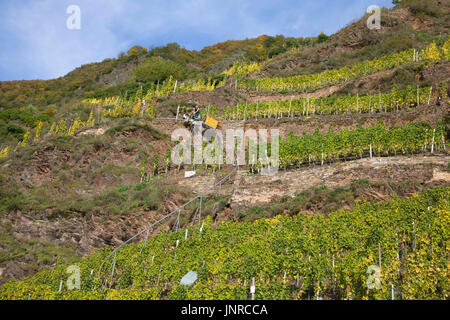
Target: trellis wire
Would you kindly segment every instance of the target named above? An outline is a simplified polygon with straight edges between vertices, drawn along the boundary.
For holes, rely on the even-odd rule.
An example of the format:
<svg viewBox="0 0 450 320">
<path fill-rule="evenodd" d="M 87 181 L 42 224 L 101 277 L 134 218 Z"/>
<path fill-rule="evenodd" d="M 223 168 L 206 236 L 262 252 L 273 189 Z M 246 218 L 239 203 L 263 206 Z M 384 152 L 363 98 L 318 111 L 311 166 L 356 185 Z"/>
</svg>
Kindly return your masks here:
<svg viewBox="0 0 450 320">
<path fill-rule="evenodd" d="M 165 221 L 170 217 L 179 212 L 186 207 L 194 201 L 200 198 L 200 207 L 201 205 L 201 200 L 205 194 L 217 187 L 219 187 L 226 182 L 236 173 L 238 167 L 235 167 L 232 172 L 210 188 L 204 191 L 167 215 L 163 217 L 146 228 L 141 231 L 137 233 L 131 238 L 124 242 L 105 258 L 101 265 L 99 269 L 98 276 L 99 280 L 102 276 L 102 270 L 107 261 L 109 261 L 112 256 L 114 256 L 112 267 L 110 267 L 111 272 L 110 281 L 109 287 L 111 287 L 116 265 L 116 260 L 117 252 L 126 245 L 130 243 L 141 235 L 145 232 L 148 231 L 157 225 Z M 107 284 L 108 280 L 105 279 L 102 286 L 104 288 Z"/>
</svg>

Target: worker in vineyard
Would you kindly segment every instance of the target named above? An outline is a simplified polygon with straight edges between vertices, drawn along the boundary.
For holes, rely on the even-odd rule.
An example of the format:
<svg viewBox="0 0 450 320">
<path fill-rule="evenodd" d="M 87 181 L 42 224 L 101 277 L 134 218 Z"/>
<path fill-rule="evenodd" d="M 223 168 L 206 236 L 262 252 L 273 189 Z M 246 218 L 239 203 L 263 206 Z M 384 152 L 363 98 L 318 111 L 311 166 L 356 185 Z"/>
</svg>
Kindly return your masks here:
<svg viewBox="0 0 450 320">
<path fill-rule="evenodd" d="M 200 121 L 201 119 L 201 115 L 200 110 L 198 106 L 197 105 L 194 109 L 192 116 L 192 118 L 196 121 Z"/>
</svg>

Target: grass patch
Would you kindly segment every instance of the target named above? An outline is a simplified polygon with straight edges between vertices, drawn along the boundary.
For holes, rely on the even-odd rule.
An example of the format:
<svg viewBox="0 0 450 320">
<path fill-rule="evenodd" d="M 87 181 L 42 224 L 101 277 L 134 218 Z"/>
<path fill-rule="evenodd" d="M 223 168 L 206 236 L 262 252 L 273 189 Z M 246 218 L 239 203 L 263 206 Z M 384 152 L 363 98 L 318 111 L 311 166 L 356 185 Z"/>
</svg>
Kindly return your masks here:
<svg viewBox="0 0 450 320">
<path fill-rule="evenodd" d="M 49 266 L 56 261 L 59 261 L 63 263 L 72 263 L 78 261 L 80 259 L 76 254 L 75 250 L 66 247 L 58 246 L 48 242 L 42 242 L 38 239 L 15 239 L 11 234 L 3 233 L 0 236 L 0 263 L 2 263 L 28 256 L 31 261 L 28 267 L 36 268 L 40 265 Z"/>
<path fill-rule="evenodd" d="M 130 120 L 126 119 L 125 123 L 121 124 L 109 129 L 105 132 L 105 135 L 107 135 L 111 136 L 117 133 L 134 130 L 142 130 L 150 133 L 155 139 L 160 140 L 166 140 L 170 138 L 166 135 L 160 132 L 149 125 L 147 124 L 143 124 L 134 122 L 134 120 Z"/>
</svg>

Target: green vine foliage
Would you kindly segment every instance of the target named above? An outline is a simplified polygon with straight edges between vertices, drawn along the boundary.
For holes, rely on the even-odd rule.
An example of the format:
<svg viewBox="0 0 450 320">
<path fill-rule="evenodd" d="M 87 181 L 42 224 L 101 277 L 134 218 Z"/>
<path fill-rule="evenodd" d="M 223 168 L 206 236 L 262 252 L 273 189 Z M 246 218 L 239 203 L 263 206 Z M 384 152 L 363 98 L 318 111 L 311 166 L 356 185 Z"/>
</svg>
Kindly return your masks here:
<svg viewBox="0 0 450 320">
<path fill-rule="evenodd" d="M 387 128 L 381 120 L 377 125 L 367 128 L 363 128 L 360 126 L 353 130 L 345 129 L 335 134 L 330 127 L 328 134 L 321 134 L 317 131 L 312 134 L 304 134 L 301 136 L 296 136 L 291 133 L 286 140 L 280 141 L 280 165 L 285 168 L 320 161 L 318 162 L 335 161 L 345 159 L 368 157 L 372 148 L 372 156 L 402 155 L 418 153 L 427 150 L 446 150 L 445 135 L 445 127 L 443 123 L 439 123 L 433 128 L 429 123 L 410 123 L 409 125 Z"/>
<path fill-rule="evenodd" d="M 353 210 L 339 210 L 326 216 L 320 214 L 312 216 L 301 213 L 291 216 L 284 215 L 252 222 L 225 222 L 213 228 L 210 217 L 193 226 L 189 226 L 187 240 L 185 230 L 162 233 L 139 244 L 128 245 L 118 252 L 110 289 L 101 289 L 101 282 L 97 277 L 100 265 L 112 249 L 104 248 L 77 263 L 81 271 L 81 289 L 68 291 L 66 284 L 66 265 L 59 264 L 54 269 L 40 272 L 34 276 L 18 281 L 11 280 L 0 287 L 0 299 L 159 299 L 165 297 L 172 299 L 248 299 L 251 280 L 255 279 L 256 288 L 255 299 L 391 299 L 393 285 L 396 299 L 448 299 L 449 282 L 448 259 L 448 249 L 450 245 L 450 216 L 449 187 L 440 187 L 406 199 L 394 198 L 386 202 L 365 202 L 357 204 Z M 368 267 L 381 265 L 381 289 L 367 289 Z M 190 270 L 199 272 L 199 280 L 191 287 L 179 287 L 180 280 Z M 104 271 L 102 279 L 109 279 L 110 273 Z M 107 264 L 103 270 L 107 270 L 112 266 Z M 58 290 L 63 279 L 62 291 Z"/>
</svg>

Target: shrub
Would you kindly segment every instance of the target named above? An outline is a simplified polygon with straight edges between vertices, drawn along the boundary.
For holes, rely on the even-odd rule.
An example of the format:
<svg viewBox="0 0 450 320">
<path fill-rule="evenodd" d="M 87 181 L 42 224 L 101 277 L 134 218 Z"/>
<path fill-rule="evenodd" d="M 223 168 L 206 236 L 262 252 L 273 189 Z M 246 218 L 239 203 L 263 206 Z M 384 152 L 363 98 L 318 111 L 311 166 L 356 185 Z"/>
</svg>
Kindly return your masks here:
<svg viewBox="0 0 450 320">
<path fill-rule="evenodd" d="M 161 82 L 167 79 L 172 76 L 175 79 L 181 80 L 185 79 L 187 71 L 186 68 L 173 61 L 165 59 L 161 57 L 151 57 L 148 61 L 138 67 L 133 71 L 136 81 L 143 83 L 154 82 L 160 81 Z"/>
<path fill-rule="evenodd" d="M 46 115 L 50 117 L 53 118 L 56 116 L 57 112 L 54 106 L 49 106 L 42 112 L 45 116 Z"/>
<path fill-rule="evenodd" d="M 25 130 L 20 126 L 11 123 L 7 124 L 3 121 L 1 121 L 0 124 L 0 137 L 1 141 L 6 140 L 10 137 L 12 137 L 18 141 L 22 141 L 24 136 Z"/>
<path fill-rule="evenodd" d="M 441 12 L 434 2 L 436 1 L 413 0 L 404 0 L 400 2 L 400 6 L 409 8 L 409 10 L 413 13 L 417 15 L 426 15 L 434 17 L 437 17 L 441 15 Z"/>
<path fill-rule="evenodd" d="M 35 127 L 38 121 L 46 122 L 50 122 L 51 118 L 47 115 L 43 114 L 36 114 L 18 109 L 19 108 L 13 108 L 0 111 L 0 119 L 8 123 L 9 122 L 15 120 L 20 120 L 21 123 L 31 128 Z"/>
<path fill-rule="evenodd" d="M 329 38 L 328 34 L 327 36 L 323 31 L 322 34 L 321 32 L 317 39 L 317 42 L 320 43 L 326 42 Z"/>
<path fill-rule="evenodd" d="M 130 48 L 127 53 L 129 54 L 127 55 L 131 57 L 138 56 L 139 56 L 147 53 L 147 49 L 143 47 L 139 46 L 135 46 L 131 48 Z"/>
</svg>

